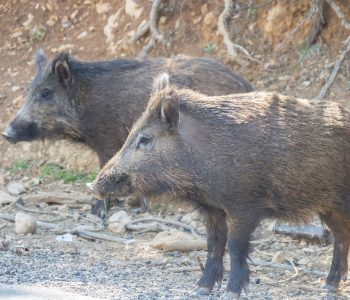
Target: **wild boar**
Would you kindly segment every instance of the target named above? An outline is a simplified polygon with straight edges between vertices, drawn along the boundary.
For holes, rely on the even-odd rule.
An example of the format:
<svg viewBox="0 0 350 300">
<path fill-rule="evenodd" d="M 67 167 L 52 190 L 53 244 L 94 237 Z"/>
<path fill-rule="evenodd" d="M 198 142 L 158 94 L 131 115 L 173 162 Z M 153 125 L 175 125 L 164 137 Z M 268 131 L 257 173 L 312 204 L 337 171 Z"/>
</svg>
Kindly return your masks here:
<svg viewBox="0 0 350 300">
<path fill-rule="evenodd" d="M 102 169 L 91 187 L 99 198 L 112 194 L 117 197 L 132 193 L 149 196 L 174 194 L 179 198 L 194 204 L 206 217 L 208 252 L 206 265 L 197 290 L 199 294 L 208 294 L 223 277 L 223 257 L 227 241 L 231 262 L 227 290 L 232 297 L 238 297 L 249 282 L 249 271 L 247 260 L 250 247 L 250 236 L 259 223 L 265 218 L 275 218 L 290 221 L 307 221 L 315 215 L 319 216 L 334 234 L 334 248 L 332 264 L 326 282 L 328 289 L 336 289 L 347 274 L 350 231 L 350 113 L 336 102 L 318 102 L 284 96 L 274 93 L 259 92 L 211 97 L 186 89 L 182 89 L 169 85 L 168 77 L 164 75 L 155 82 L 154 91 L 145 111 L 134 125 L 122 148 Z"/>
<path fill-rule="evenodd" d="M 9 142 L 30 141 L 46 138 L 55 140 L 60 139 L 66 139 L 89 146 L 98 155 L 100 168 L 121 148 L 133 123 L 142 113 L 150 95 L 153 78 L 159 73 L 168 72 L 172 77 L 172 83 L 197 90 L 210 95 L 219 95 L 242 92 L 248 92 L 253 90 L 251 84 L 231 71 L 216 60 L 205 58 L 177 58 L 173 59 L 159 58 L 142 60 L 134 59 L 118 59 L 110 61 L 100 61 L 92 62 L 80 61 L 65 53 L 60 53 L 52 60 L 48 60 L 44 52 L 40 49 L 36 56 L 37 73 L 31 84 L 26 101 L 6 130 L 2 134 Z M 99 205 L 94 212 L 98 213 L 103 205 Z"/>
</svg>

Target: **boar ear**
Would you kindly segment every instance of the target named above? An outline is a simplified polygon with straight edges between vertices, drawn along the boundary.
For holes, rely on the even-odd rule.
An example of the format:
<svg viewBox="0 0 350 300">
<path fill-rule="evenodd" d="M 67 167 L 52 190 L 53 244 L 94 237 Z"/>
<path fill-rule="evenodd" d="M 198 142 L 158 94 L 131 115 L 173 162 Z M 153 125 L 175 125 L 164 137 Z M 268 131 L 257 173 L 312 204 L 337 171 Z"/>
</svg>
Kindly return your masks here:
<svg viewBox="0 0 350 300">
<path fill-rule="evenodd" d="M 167 73 L 163 73 L 161 74 L 154 79 L 153 85 L 152 94 L 156 94 L 155 93 L 168 87 L 169 85 L 169 76 Z"/>
<path fill-rule="evenodd" d="M 66 87 L 68 87 L 69 83 L 70 83 L 72 78 L 71 76 L 71 72 L 68 61 L 68 54 L 64 53 L 60 53 L 53 62 L 52 65 L 52 72 L 57 75 L 60 82 Z"/>
<path fill-rule="evenodd" d="M 179 106 L 177 97 L 172 95 L 169 95 L 163 100 L 161 108 L 161 118 L 162 120 L 171 131 L 175 131 L 178 127 L 179 119 Z"/>
<path fill-rule="evenodd" d="M 40 49 L 36 52 L 35 57 L 35 61 L 37 68 L 37 72 L 41 71 L 45 65 L 47 61 L 47 57 L 43 50 L 44 49 Z"/>
</svg>

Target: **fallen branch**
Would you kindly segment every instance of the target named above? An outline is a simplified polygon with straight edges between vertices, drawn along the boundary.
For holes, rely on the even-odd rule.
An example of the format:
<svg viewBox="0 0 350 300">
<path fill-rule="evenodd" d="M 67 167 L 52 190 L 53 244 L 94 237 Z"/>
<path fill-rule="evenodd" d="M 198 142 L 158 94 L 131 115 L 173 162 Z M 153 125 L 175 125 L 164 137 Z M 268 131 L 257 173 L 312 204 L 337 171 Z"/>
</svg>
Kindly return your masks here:
<svg viewBox="0 0 350 300">
<path fill-rule="evenodd" d="M 167 220 L 159 218 L 153 217 L 149 217 L 151 218 L 144 218 L 136 219 L 130 222 L 125 225 L 126 227 L 140 222 L 158 222 L 175 226 L 183 228 L 190 232 L 195 236 L 202 239 L 202 237 L 196 232 L 194 228 L 188 225 L 178 221 Z"/>
<path fill-rule="evenodd" d="M 150 39 L 148 43 L 142 50 L 139 54 L 140 58 L 145 58 L 151 50 L 152 49 L 156 46 L 156 42 L 158 41 L 162 41 L 163 37 L 160 33 L 157 26 L 159 15 L 158 17 L 160 5 L 162 0 L 153 0 L 153 1 L 150 13 L 149 23 L 149 27 L 151 34 L 151 35 Z"/>
<path fill-rule="evenodd" d="M 85 204 L 91 204 L 92 202 L 92 197 L 89 195 L 81 193 L 53 192 L 39 192 L 39 193 L 32 195 L 34 194 L 23 195 L 22 198 L 25 201 L 29 201 L 37 203 L 38 202 L 54 203 L 61 204 L 66 204 L 73 208 L 77 208 L 80 207 Z"/>
<path fill-rule="evenodd" d="M 121 243 L 125 243 L 125 239 L 114 236 L 113 235 L 100 233 L 86 230 L 77 228 L 69 229 L 70 228 L 65 228 L 60 225 L 53 224 L 45 222 L 37 221 L 36 222 L 37 227 L 47 229 L 52 229 L 62 234 L 67 233 L 75 234 L 84 237 L 109 241 L 117 242 Z M 0 214 L 0 219 L 6 220 L 8 221 L 15 222 L 15 216 L 8 215 L 4 214 Z"/>
<path fill-rule="evenodd" d="M 259 260 L 248 260 L 248 264 L 254 265 L 257 266 L 262 266 L 277 269 L 292 271 L 295 271 L 294 267 L 289 265 L 283 264 L 272 263 L 270 262 Z M 298 274 L 300 273 L 309 274 L 321 277 L 326 277 L 328 273 L 317 270 L 303 268 L 299 268 L 301 269 L 298 269 Z M 172 272 L 181 272 L 185 271 L 188 272 L 197 271 L 201 271 L 201 267 L 178 267 L 174 268 L 169 268 L 168 270 Z M 225 266 L 225 270 L 229 271 L 230 269 L 230 265 L 226 264 Z"/>
<path fill-rule="evenodd" d="M 237 62 L 241 65 L 246 65 L 241 57 L 241 56 L 252 61 L 260 63 L 260 61 L 252 57 L 247 50 L 243 47 L 239 45 L 232 42 L 230 38 L 228 26 L 228 21 L 231 17 L 233 9 L 233 0 L 224 0 L 225 6 L 223 11 L 220 15 L 218 21 L 218 29 L 219 33 L 223 36 L 224 40 L 224 44 L 225 44 L 229 55 L 231 59 Z"/>
<path fill-rule="evenodd" d="M 346 48 L 341 54 L 339 58 L 335 63 L 334 67 L 327 81 L 321 89 L 317 97 L 315 97 L 315 100 L 319 100 L 323 99 L 329 89 L 332 85 L 340 69 L 340 68 L 346 57 L 350 52 L 350 36 L 349 36 L 346 42 L 347 45 Z"/>
</svg>

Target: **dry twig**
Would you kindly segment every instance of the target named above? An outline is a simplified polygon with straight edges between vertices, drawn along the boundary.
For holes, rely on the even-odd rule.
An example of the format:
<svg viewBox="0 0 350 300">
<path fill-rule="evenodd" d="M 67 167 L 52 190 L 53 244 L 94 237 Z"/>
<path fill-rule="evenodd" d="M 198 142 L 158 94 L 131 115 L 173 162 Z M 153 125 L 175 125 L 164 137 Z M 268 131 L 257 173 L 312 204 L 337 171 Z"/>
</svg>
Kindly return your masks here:
<svg viewBox="0 0 350 300">
<path fill-rule="evenodd" d="M 229 55 L 231 59 L 237 62 L 241 65 L 245 65 L 244 60 L 241 58 L 243 57 L 252 61 L 260 63 L 260 61 L 252 57 L 246 49 L 240 45 L 236 44 L 231 41 L 228 29 L 228 21 L 231 17 L 233 9 L 233 0 L 224 0 L 225 6 L 223 12 L 220 14 L 218 22 L 218 29 L 219 33 L 223 36 L 224 40 L 224 44 L 225 44 Z"/>
<path fill-rule="evenodd" d="M 148 21 L 143 21 L 139 26 L 137 29 L 137 30 L 133 36 L 131 37 L 130 42 L 130 43 L 134 43 L 140 39 L 140 38 L 146 34 L 147 34 L 150 29 L 150 22 Z"/>
</svg>

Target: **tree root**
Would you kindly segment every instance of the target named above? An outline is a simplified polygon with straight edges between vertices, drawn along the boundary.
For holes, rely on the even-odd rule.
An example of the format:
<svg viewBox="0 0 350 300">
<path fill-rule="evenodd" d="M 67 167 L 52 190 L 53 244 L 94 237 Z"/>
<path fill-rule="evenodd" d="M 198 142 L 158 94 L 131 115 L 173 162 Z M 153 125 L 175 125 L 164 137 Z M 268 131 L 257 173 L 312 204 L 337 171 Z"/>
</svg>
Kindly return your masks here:
<svg viewBox="0 0 350 300">
<path fill-rule="evenodd" d="M 246 65 L 243 58 L 256 62 L 260 63 L 260 61 L 252 57 L 247 50 L 243 47 L 239 45 L 232 42 L 229 35 L 228 26 L 228 20 L 230 19 L 233 9 L 233 0 L 224 0 L 225 5 L 224 9 L 219 17 L 218 24 L 218 29 L 219 33 L 223 36 L 224 40 L 230 59 L 238 63 L 243 66 Z"/>
<path fill-rule="evenodd" d="M 150 13 L 149 24 L 149 28 L 151 35 L 150 40 L 147 45 L 143 48 L 139 54 L 139 57 L 144 58 L 146 57 L 151 50 L 155 47 L 157 42 L 163 41 L 163 37 L 160 33 L 158 29 L 158 25 L 159 13 L 160 5 L 162 0 L 153 0 L 153 1 Z"/>
</svg>

